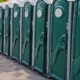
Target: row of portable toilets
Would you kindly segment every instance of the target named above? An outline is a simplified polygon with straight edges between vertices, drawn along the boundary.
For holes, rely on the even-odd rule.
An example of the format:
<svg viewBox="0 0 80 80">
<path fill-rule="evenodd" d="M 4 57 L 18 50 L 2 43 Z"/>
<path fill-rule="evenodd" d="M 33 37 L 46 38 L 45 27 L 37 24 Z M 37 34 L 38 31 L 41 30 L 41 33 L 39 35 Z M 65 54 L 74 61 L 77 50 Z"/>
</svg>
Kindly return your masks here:
<svg viewBox="0 0 80 80">
<path fill-rule="evenodd" d="M 39 1 L 33 0 L 12 0 L 5 3 L 0 3 L 0 50 L 1 54 L 4 54 L 14 59 L 19 61 L 24 64 L 34 69 L 43 74 L 45 74 L 48 76 L 50 76 L 57 80 L 69 80 L 67 75 L 69 74 L 67 73 L 71 73 L 71 77 L 70 80 L 80 80 L 80 33 L 80 0 L 75 1 L 73 5 L 74 5 L 73 10 L 73 17 L 72 38 L 72 43 L 69 44 L 73 45 L 70 47 L 71 51 L 71 63 L 70 67 L 71 67 L 69 72 L 66 70 L 68 69 L 67 64 L 68 59 L 67 55 L 68 49 L 67 45 L 68 43 L 68 22 L 69 16 L 68 18 L 69 10 L 69 5 L 67 0 L 52 0 L 54 2 L 50 2 L 51 0 L 37 0 Z"/>
</svg>

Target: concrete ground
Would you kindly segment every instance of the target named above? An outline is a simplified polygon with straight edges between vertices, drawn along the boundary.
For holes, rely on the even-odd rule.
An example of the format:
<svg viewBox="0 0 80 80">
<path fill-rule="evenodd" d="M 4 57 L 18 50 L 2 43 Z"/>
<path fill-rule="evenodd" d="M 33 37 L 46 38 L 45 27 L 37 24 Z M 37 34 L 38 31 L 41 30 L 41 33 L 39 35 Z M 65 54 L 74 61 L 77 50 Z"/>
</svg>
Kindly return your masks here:
<svg viewBox="0 0 80 80">
<path fill-rule="evenodd" d="M 15 61 L 8 58 L 7 57 L 0 54 L 0 80 L 51 80 L 49 79 L 48 79 L 43 76 L 35 71 L 31 70 L 25 66 L 20 64 Z"/>
</svg>

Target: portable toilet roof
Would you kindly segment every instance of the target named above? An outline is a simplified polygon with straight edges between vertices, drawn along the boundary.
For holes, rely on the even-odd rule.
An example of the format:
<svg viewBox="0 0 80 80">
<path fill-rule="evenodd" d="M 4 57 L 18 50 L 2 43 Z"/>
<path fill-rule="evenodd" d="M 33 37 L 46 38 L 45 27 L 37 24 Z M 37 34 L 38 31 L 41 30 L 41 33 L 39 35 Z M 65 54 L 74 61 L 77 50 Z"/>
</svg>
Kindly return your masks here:
<svg viewBox="0 0 80 80">
<path fill-rule="evenodd" d="M 12 1 L 8 1 L 8 4 L 12 9 L 15 3 L 16 4 L 20 6 L 18 7 L 23 7 L 24 5 L 24 0 L 23 3 L 19 0 L 10 0 Z"/>
<path fill-rule="evenodd" d="M 52 4 L 54 0 L 42 0 L 44 1 L 48 4 Z"/>
<path fill-rule="evenodd" d="M 28 0 L 28 3 L 29 1 L 32 5 L 36 5 L 37 0 Z"/>
<path fill-rule="evenodd" d="M 1 4 L 0 2 L 0 6 L 4 9 L 5 9 L 6 2 L 2 2 Z"/>
<path fill-rule="evenodd" d="M 33 5 L 35 5 L 37 0 L 18 0 L 24 3 L 23 4 L 26 2 L 28 2 L 32 4 Z"/>
<path fill-rule="evenodd" d="M 5 8 L 7 4 L 11 9 L 12 4 L 11 4 L 8 2 L 3 2 L 2 6 L 3 5 L 5 5 Z"/>
<path fill-rule="evenodd" d="M 11 7 L 9 8 L 13 8 L 13 7 L 15 3 L 19 5 L 20 7 L 24 7 L 25 2 L 29 2 L 33 5 L 36 5 L 37 0 L 11 0 L 6 3 Z"/>
<path fill-rule="evenodd" d="M 7 5 L 11 8 L 13 8 L 13 3 L 9 1 L 8 0 Z"/>
</svg>

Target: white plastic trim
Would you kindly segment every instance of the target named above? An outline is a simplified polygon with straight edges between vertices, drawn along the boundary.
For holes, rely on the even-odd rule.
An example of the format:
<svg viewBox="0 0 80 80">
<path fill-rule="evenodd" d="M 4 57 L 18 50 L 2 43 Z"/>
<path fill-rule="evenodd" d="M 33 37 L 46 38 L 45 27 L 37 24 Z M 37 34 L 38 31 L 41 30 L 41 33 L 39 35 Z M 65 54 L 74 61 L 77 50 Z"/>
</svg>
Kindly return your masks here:
<svg viewBox="0 0 80 80">
<path fill-rule="evenodd" d="M 25 0 L 21 1 L 23 0 L 12 0 L 8 2 L 12 4 L 13 4 L 11 7 L 13 8 L 14 5 L 15 4 L 19 5 L 19 7 L 23 7 L 25 2 Z"/>
<path fill-rule="evenodd" d="M 7 5 L 11 8 L 13 8 L 13 2 L 12 4 L 9 0 L 9 2 L 7 2 Z"/>
<path fill-rule="evenodd" d="M 24 6 L 25 2 L 28 2 L 32 4 L 32 5 L 36 5 L 37 0 L 18 0 L 21 1 L 23 4 Z"/>
<path fill-rule="evenodd" d="M 73 1 L 77 1 L 75 0 L 66 0 L 70 2 Z"/>
<path fill-rule="evenodd" d="M 52 4 L 54 0 L 43 0 L 48 4 Z"/>
<path fill-rule="evenodd" d="M 32 4 L 32 5 L 36 5 L 37 0 L 12 0 L 8 1 L 7 5 L 8 4 L 10 8 L 13 8 L 14 4 L 18 4 L 20 7 L 24 7 L 25 2 L 28 2 Z"/>
<path fill-rule="evenodd" d="M 2 2 L 4 3 L 0 3 L 0 5 L 4 10 L 5 8 L 6 3 Z"/>
<path fill-rule="evenodd" d="M 29 1 L 27 0 L 19 0 L 19 2 L 23 5 L 20 7 L 24 7 L 25 2 Z"/>
<path fill-rule="evenodd" d="M 2 6 L 4 4 L 6 8 L 6 5 L 8 5 L 11 9 L 13 5 L 14 4 L 10 3 L 10 1 L 8 2 L 3 2 Z"/>
<path fill-rule="evenodd" d="M 28 3 L 29 1 L 32 5 L 36 5 L 37 0 L 28 0 Z"/>
</svg>

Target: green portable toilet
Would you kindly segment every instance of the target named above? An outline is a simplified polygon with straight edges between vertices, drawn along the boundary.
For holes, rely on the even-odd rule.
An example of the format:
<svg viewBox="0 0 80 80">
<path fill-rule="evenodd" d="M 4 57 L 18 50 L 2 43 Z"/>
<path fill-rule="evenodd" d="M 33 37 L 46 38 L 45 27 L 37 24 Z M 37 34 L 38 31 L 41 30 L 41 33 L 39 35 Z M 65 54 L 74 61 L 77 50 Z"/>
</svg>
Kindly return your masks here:
<svg viewBox="0 0 80 80">
<path fill-rule="evenodd" d="M 28 0 L 30 1 L 25 2 L 23 10 L 23 33 L 22 31 L 23 37 L 23 42 L 22 40 L 23 44 L 23 47 L 22 50 L 23 48 L 22 53 L 22 61 L 25 65 L 30 66 L 31 66 L 32 62 L 32 33 L 33 19 L 33 7 L 34 3 L 33 0 Z"/>
<path fill-rule="evenodd" d="M 34 63 L 35 67 L 36 70 L 42 73 L 45 73 L 46 61 L 46 47 L 47 39 L 46 41 L 47 37 L 47 28 L 46 30 L 47 24 L 47 19 L 48 7 L 45 1 L 39 1 L 36 6 L 36 11 L 35 15 L 36 13 L 35 26 L 35 51 L 34 55 L 35 59 Z"/>
<path fill-rule="evenodd" d="M 80 48 L 79 50 L 80 46 L 79 43 L 80 45 L 80 34 L 79 36 L 80 30 L 79 32 L 80 26 L 80 21 L 79 23 L 80 19 L 80 0 L 77 0 L 74 4 L 74 22 L 73 29 L 72 42 L 73 40 L 72 47 L 72 60 L 71 58 L 72 66 L 72 73 L 71 71 L 72 75 L 72 79 L 70 80 L 80 80 L 80 62 L 79 64 L 80 60 Z"/>
<path fill-rule="evenodd" d="M 66 44 L 67 40 L 66 38 L 67 36 L 67 26 L 66 25 L 68 21 L 68 4 L 66 0 L 56 0 L 52 5 L 52 9 L 51 14 L 52 18 L 51 16 L 51 52 L 50 50 L 51 58 L 51 66 L 50 64 L 51 70 L 51 76 L 56 79 L 59 80 L 66 80 L 66 77 L 67 73 L 66 75 L 67 71 L 67 47 L 66 49 L 67 44 L 66 46 L 67 42 Z"/>
<path fill-rule="evenodd" d="M 21 43 L 22 45 L 22 7 L 24 6 L 24 2 L 26 1 L 20 1 L 22 0 L 16 1 L 17 0 L 12 0 L 7 2 L 10 4 L 11 4 L 10 13 L 11 14 L 10 21 L 10 58 L 15 58 L 13 59 L 20 60 L 21 62 L 21 57 L 22 47 Z M 16 23 L 16 24 L 15 25 L 15 23 Z M 16 28 L 16 26 L 17 26 L 17 27 Z M 15 30 L 16 30 L 16 31 L 15 32 Z M 15 47 L 16 47 L 16 48 L 15 49 Z M 17 48 L 19 49 L 16 49 Z M 15 52 L 16 52 L 16 53 L 15 54 Z"/>
<path fill-rule="evenodd" d="M 4 29 L 5 33 L 4 31 L 5 39 L 5 50 L 4 54 L 8 56 L 10 55 L 10 21 L 11 13 L 10 15 L 11 11 L 10 12 L 11 8 L 10 10 L 11 6 L 8 1 L 7 3 L 6 1 L 5 5 L 4 16 L 5 14 L 4 19 Z"/>
<path fill-rule="evenodd" d="M 3 42 L 4 38 L 4 13 L 5 5 L 2 3 L 0 3 L 0 53 L 4 53 L 3 52 L 4 40 Z"/>
<path fill-rule="evenodd" d="M 21 38 L 23 37 L 21 37 L 22 23 L 22 10 L 23 4 L 19 1 L 13 0 L 15 1 L 10 2 L 13 3 L 12 14 L 12 22 L 11 20 L 12 24 L 11 22 L 12 26 L 11 33 L 12 35 L 11 36 L 12 40 L 11 38 L 12 42 L 11 40 L 12 44 L 11 42 L 12 47 L 10 48 L 12 48 L 10 54 L 11 57 L 16 60 L 21 60 Z"/>
</svg>

